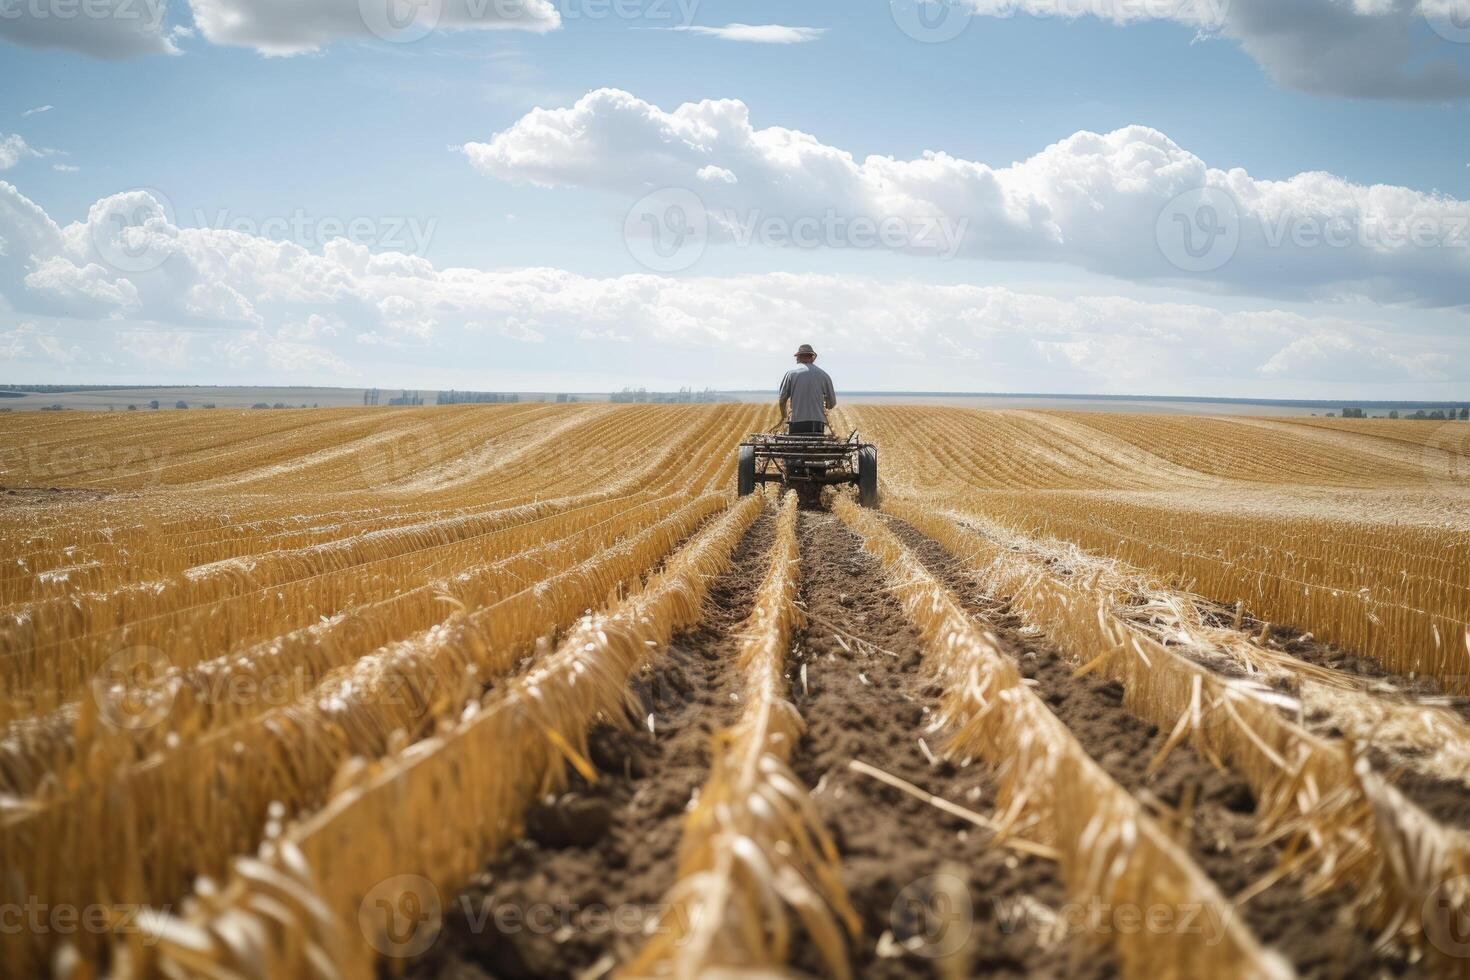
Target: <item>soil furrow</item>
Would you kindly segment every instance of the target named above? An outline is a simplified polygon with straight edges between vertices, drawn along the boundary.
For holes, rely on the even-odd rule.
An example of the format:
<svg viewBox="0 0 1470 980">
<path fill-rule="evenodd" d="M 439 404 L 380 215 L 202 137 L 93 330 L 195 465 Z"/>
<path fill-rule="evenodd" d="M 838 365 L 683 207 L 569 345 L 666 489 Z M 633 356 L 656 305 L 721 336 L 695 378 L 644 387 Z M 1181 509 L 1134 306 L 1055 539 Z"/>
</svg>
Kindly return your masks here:
<svg viewBox="0 0 1470 980">
<path fill-rule="evenodd" d="M 598 726 L 588 744 L 599 779 L 592 785 L 575 773 L 566 792 L 537 806 L 528 816 L 525 836 L 494 858 L 456 899 L 446 904 L 444 930 L 432 948 L 411 964 L 408 976 L 449 980 L 570 977 L 626 959 L 643 943 L 642 929 L 659 915 L 661 899 L 676 879 L 678 845 L 689 800 L 708 776 L 711 736 L 737 718 L 739 678 L 734 668 L 741 624 L 748 615 L 765 572 L 775 521 L 769 512 L 760 516 L 735 551 L 731 568 L 712 583 L 699 626 L 679 633 L 658 661 L 630 686 L 643 716 L 642 727 Z"/>
<path fill-rule="evenodd" d="M 1420 705 L 1448 711 L 1470 722 L 1470 699 L 1446 694 L 1434 678 L 1396 674 L 1374 662 L 1316 638 L 1311 632 L 1295 626 L 1265 623 L 1246 614 L 1236 627 L 1234 610 L 1208 600 L 1189 599 L 1199 604 L 1203 621 L 1216 628 L 1231 630 L 1310 666 L 1326 668 L 1359 681 L 1382 705 L 1407 706 Z M 1460 777 L 1461 768 L 1436 768 L 1433 759 L 1424 763 L 1427 752 L 1412 745 L 1394 745 L 1386 738 L 1377 744 L 1360 729 L 1355 732 L 1375 769 L 1413 802 L 1441 824 L 1470 829 L 1470 778 Z M 1217 658 L 1194 658 L 1195 662 L 1222 676 L 1266 683 L 1294 698 L 1304 694 L 1301 676 L 1284 677 L 1250 672 L 1244 666 Z M 1309 698 L 1300 721 L 1310 731 L 1326 739 L 1340 739 L 1346 736 L 1331 713 L 1313 707 Z M 1067 565 L 1044 553 L 1032 556 L 1063 578 L 1074 573 Z"/>
<path fill-rule="evenodd" d="M 885 587 L 881 566 L 834 515 L 803 512 L 798 528 L 802 570 L 801 596 L 809 621 L 796 639 L 790 661 L 793 697 L 809 727 L 792 760 L 841 852 L 844 883 L 863 918 L 864 935 L 853 951 L 853 971 L 864 978 L 929 976 L 943 961 L 959 975 L 1111 977 L 1117 973 L 1110 954 L 1063 939 L 1055 941 L 1030 926 L 1064 905 L 1066 895 L 1055 864 L 988 845 L 986 832 L 848 768 L 851 759 L 861 760 L 963 806 L 987 813 L 995 795 L 982 766 L 931 762 L 923 747 L 928 720 L 940 691 L 927 682 L 919 636 Z M 815 961 L 798 958 L 797 966 L 819 973 Z M 953 902 L 967 892 L 969 909 Z"/>
<path fill-rule="evenodd" d="M 1163 825 L 1176 827 L 1191 856 L 1228 897 L 1239 893 L 1274 870 L 1281 857 L 1279 845 L 1258 846 L 1253 796 L 1245 780 L 1232 772 L 1219 770 L 1184 744 L 1174 750 L 1155 773 L 1146 771 L 1168 736 L 1124 709 L 1122 687 L 1115 682 L 1073 675 L 1077 662 L 1032 630 L 1004 601 L 981 595 L 958 561 L 940 545 L 900 520 L 889 518 L 889 525 L 926 568 L 950 587 L 972 614 L 983 621 L 1047 704 L 1114 780 L 1154 809 Z M 1260 939 L 1286 956 L 1303 977 L 1417 975 L 1401 957 L 1374 951 L 1371 938 L 1356 930 L 1346 894 L 1336 893 L 1307 897 L 1293 880 L 1276 884 L 1236 910 Z"/>
<path fill-rule="evenodd" d="M 1450 710 L 1466 721 L 1470 721 L 1470 698 L 1445 694 L 1437 680 L 1425 676 L 1409 677 L 1391 672 L 1374 662 L 1316 639 L 1302 629 L 1265 624 L 1246 618 L 1241 628 L 1258 635 L 1265 629 L 1268 643 L 1301 661 L 1372 682 L 1375 693 L 1387 701 L 1403 704 L 1421 702 Z M 1440 776 L 1410 766 L 1403 749 L 1388 753 L 1371 745 L 1366 749 L 1375 769 L 1381 772 L 1410 800 L 1440 823 L 1470 830 L 1470 782 Z M 1304 720 L 1311 730 L 1328 737 L 1339 737 L 1343 734 L 1309 712 Z"/>
</svg>

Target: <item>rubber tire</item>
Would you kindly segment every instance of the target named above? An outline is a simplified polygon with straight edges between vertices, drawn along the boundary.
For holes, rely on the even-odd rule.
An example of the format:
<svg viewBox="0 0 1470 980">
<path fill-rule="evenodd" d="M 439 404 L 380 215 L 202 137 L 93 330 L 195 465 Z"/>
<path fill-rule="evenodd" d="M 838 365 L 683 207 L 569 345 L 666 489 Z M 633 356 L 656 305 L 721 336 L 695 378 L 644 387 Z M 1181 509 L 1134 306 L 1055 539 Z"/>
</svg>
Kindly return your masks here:
<svg viewBox="0 0 1470 980">
<path fill-rule="evenodd" d="M 750 446 L 743 446 L 739 448 L 737 471 L 738 475 L 738 495 L 743 497 L 752 494 L 755 489 L 755 467 L 754 448 Z"/>
<path fill-rule="evenodd" d="M 865 508 L 876 509 L 880 506 L 878 488 L 878 462 L 876 449 L 871 447 L 860 450 L 858 457 L 858 477 L 859 503 Z"/>
</svg>

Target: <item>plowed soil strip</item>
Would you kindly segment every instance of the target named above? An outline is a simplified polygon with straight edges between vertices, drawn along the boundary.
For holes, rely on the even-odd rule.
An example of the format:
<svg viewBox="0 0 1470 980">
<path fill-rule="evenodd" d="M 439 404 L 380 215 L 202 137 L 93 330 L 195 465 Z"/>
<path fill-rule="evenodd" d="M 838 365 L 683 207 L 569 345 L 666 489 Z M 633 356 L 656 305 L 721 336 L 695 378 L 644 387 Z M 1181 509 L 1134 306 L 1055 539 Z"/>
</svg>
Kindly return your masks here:
<svg viewBox="0 0 1470 980">
<path fill-rule="evenodd" d="M 1132 715 L 1123 706 L 1122 686 L 1093 677 L 1074 677 L 1075 662 L 1039 636 L 1028 635 L 1024 622 L 1003 602 L 982 598 L 957 561 L 944 548 L 900 520 L 889 519 L 889 525 L 931 573 L 946 583 L 971 611 L 992 627 L 1000 646 L 1017 662 L 1023 675 L 1036 682 L 1036 691 L 1109 775 L 1129 792 L 1157 807 L 1160 822 L 1187 831 L 1190 855 L 1228 897 L 1239 893 L 1273 870 L 1280 858 L 1280 847 L 1253 845 L 1257 830 L 1252 793 L 1245 781 L 1232 772 L 1218 770 L 1186 745 L 1178 746 L 1152 776 L 1145 771 L 1168 735 Z M 1236 911 L 1259 938 L 1285 955 L 1303 977 L 1414 975 L 1404 961 L 1375 952 L 1371 938 L 1355 929 L 1345 895 L 1337 892 L 1307 899 L 1293 882 L 1273 886 Z"/>
<path fill-rule="evenodd" d="M 689 799 L 708 776 L 711 735 L 738 717 L 737 630 L 747 615 L 765 573 L 775 520 L 769 512 L 759 517 L 734 553 L 732 567 L 712 583 L 699 626 L 679 633 L 656 667 L 632 686 L 646 721 L 634 732 L 602 725 L 590 740 L 591 760 L 600 773 L 595 786 L 574 775 L 568 792 L 539 806 L 528 816 L 526 835 L 488 864 L 475 882 L 446 907 L 444 931 L 432 948 L 410 966 L 409 977 L 461 980 L 486 972 L 495 977 L 570 977 L 596 966 L 627 960 L 645 940 L 640 930 L 657 918 L 662 897 L 676 879 L 678 846 Z"/>
<path fill-rule="evenodd" d="M 1288 626 L 1268 625 L 1247 617 L 1242 622 L 1241 630 L 1258 636 L 1265 627 L 1270 645 L 1306 663 L 1327 668 L 1368 682 L 1385 699 L 1405 703 L 1417 701 L 1444 707 L 1470 722 L 1470 698 L 1446 694 L 1435 679 L 1423 676 L 1409 677 L 1391 672 L 1375 662 L 1314 638 L 1306 630 Z M 1390 754 L 1381 751 L 1368 741 L 1368 754 L 1373 763 L 1398 790 L 1442 824 L 1470 830 L 1470 781 L 1442 778 L 1395 763 Z M 1308 712 L 1305 722 L 1308 728 L 1325 737 L 1341 737 L 1341 733 Z M 1223 610 L 1217 619 L 1225 621 Z"/>
<path fill-rule="evenodd" d="M 1357 681 L 1379 701 L 1407 706 L 1418 702 L 1436 709 L 1444 708 L 1470 723 L 1470 698 L 1445 694 L 1437 681 L 1425 676 L 1409 677 L 1389 671 L 1379 664 L 1318 639 L 1303 628 L 1265 623 L 1243 614 L 1239 627 L 1235 627 L 1235 610 L 1207 600 L 1189 600 L 1197 602 L 1205 621 L 1216 628 L 1240 632 L 1242 638 L 1264 638 L 1266 647 L 1286 654 L 1304 664 L 1328 669 Z M 1443 825 L 1470 829 L 1470 776 L 1457 769 L 1433 769 L 1434 761 L 1410 745 L 1395 749 L 1377 740 L 1383 735 L 1364 726 L 1346 734 L 1337 727 L 1337 719 L 1307 698 L 1303 725 L 1325 739 L 1357 738 L 1377 770 L 1410 800 Z M 1304 687 L 1294 679 L 1251 674 L 1242 666 L 1216 659 L 1196 661 L 1222 677 L 1247 678 L 1270 684 L 1292 698 L 1303 697 Z M 1061 576 L 1073 573 L 1044 552 L 1030 556 Z M 1426 727 L 1421 737 L 1428 739 L 1439 737 L 1436 728 Z M 984 535 L 985 529 L 971 528 Z"/>
<path fill-rule="evenodd" d="M 984 832 L 890 787 L 850 771 L 847 763 L 857 758 L 963 806 L 987 813 L 995 796 L 982 767 L 931 763 L 920 743 L 939 690 L 925 687 L 920 638 L 885 587 L 881 566 L 834 515 L 803 512 L 798 528 L 802 560 L 802 600 L 810 620 L 794 644 L 790 664 L 794 700 L 809 727 L 792 760 L 841 852 L 844 884 L 863 919 L 864 934 L 853 954 L 854 974 L 864 977 L 929 976 L 937 955 L 952 954 L 965 975 L 1109 977 L 1117 974 L 1111 955 L 1070 941 L 1050 942 L 1032 925 L 1067 901 L 1055 864 L 987 845 Z M 957 877 L 967 889 L 971 908 L 930 926 L 924 936 L 914 911 L 941 900 L 934 895 Z M 796 965 L 817 974 L 821 971 L 814 958 Z"/>
</svg>

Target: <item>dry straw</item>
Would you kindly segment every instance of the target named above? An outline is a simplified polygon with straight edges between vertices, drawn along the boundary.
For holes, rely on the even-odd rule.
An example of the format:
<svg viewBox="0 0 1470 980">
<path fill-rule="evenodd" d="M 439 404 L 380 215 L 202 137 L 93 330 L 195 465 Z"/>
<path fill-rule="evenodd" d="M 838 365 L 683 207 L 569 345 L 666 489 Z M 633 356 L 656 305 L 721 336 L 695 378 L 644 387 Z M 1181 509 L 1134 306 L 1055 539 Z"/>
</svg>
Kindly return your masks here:
<svg viewBox="0 0 1470 980">
<path fill-rule="evenodd" d="M 166 487 L 194 468 L 206 483 L 0 511 L 0 543 L 19 560 L 0 569 L 13 604 L 0 631 L 0 720 L 9 718 L 0 766 L 10 791 L 0 822 L 0 899 L 86 906 L 93 902 L 174 901 L 198 872 L 218 873 L 231 854 L 249 853 L 280 820 L 319 807 L 344 777 L 343 759 L 381 756 L 432 734 L 472 695 L 516 667 L 541 637 L 632 587 L 674 544 L 727 502 L 734 460 L 701 450 L 750 429 L 766 407 L 645 407 L 591 413 L 595 420 L 511 478 L 472 484 L 423 456 L 427 490 L 392 497 L 372 468 L 341 448 L 354 424 L 341 413 L 295 416 L 231 413 L 223 428 L 235 445 L 212 455 L 199 449 L 204 416 L 178 416 L 144 441 L 163 453 L 159 484 Z M 88 674 L 100 656 L 143 639 L 163 648 L 170 666 L 162 679 L 140 685 L 168 710 L 155 728 L 120 732 L 101 723 Z M 500 410 L 475 410 L 425 429 L 423 413 L 390 413 L 456 460 L 481 455 L 505 424 Z M 59 936 L 3 935 L 8 964 L 27 974 Z M 246 470 L 273 473 L 257 493 L 226 495 L 221 488 Z M 35 711 L 62 704 L 68 692 L 81 697 L 45 716 Z M 78 937 L 93 962 L 94 936 Z"/>
<path fill-rule="evenodd" d="M 1465 642 L 1470 626 L 1470 538 L 1455 484 L 1441 474 L 1465 469 L 1463 455 L 1430 447 L 1411 467 L 1387 464 L 1380 443 L 1368 450 L 1224 420 L 1124 414 L 994 413 L 959 409 L 862 407 L 850 410 L 887 458 L 885 481 L 905 497 L 968 513 L 980 513 L 1024 534 L 1060 538 L 1167 578 L 1170 583 L 1230 604 L 1241 598 L 1254 613 L 1274 622 L 1302 624 L 1324 639 L 1378 660 L 1395 673 L 1433 676 L 1453 693 L 1470 694 Z M 1406 422 L 1387 431 L 1395 439 L 1413 438 L 1418 423 Z"/>
<path fill-rule="evenodd" d="M 1258 615 L 1274 622 L 1306 624 L 1321 638 L 1373 658 L 1393 672 L 1434 677 L 1453 693 L 1470 694 L 1470 672 L 1466 672 L 1464 639 L 1470 627 L 1470 585 L 1463 573 L 1470 560 L 1464 532 L 1394 523 L 1338 520 L 1308 516 L 1181 512 L 1178 507 L 1107 498 L 1048 496 L 1042 507 L 1037 499 L 1003 494 L 987 500 L 982 511 L 1024 534 L 1063 538 L 1160 575 L 1188 589 L 1229 603 L 1240 600 Z"/>
<path fill-rule="evenodd" d="M 741 501 L 678 551 L 645 587 L 604 613 L 584 617 L 546 659 L 470 708 L 438 734 L 359 774 L 318 813 L 264 843 L 261 861 L 237 860 L 231 881 L 219 894 L 200 893 L 184 917 L 166 917 L 161 941 L 150 951 L 138 936 L 114 953 L 144 965 L 156 953 L 155 968 L 171 975 L 204 973 L 241 978 L 373 977 L 375 954 L 358 916 L 365 896 L 405 875 L 422 876 L 438 894 L 453 894 L 491 855 L 519 834 L 524 811 L 533 801 L 564 786 L 566 764 L 595 779 L 586 748 L 589 725 L 600 719 L 629 724 L 628 676 L 666 647 L 676 629 L 696 623 L 711 580 L 728 566 L 733 549 L 762 508 L 758 497 Z M 279 882 L 288 882 L 297 900 L 285 907 L 270 901 Z M 249 936 L 249 943 L 231 942 L 236 934 Z M 398 894 L 379 896 L 394 906 Z"/>
<path fill-rule="evenodd" d="M 85 905 L 100 894 L 131 903 L 167 904 L 186 890 L 193 875 L 222 873 L 229 857 L 255 848 L 272 804 L 292 813 L 321 803 L 339 766 L 352 756 L 377 757 L 401 742 L 422 738 L 485 686 L 505 674 L 531 652 L 538 638 L 572 623 L 584 611 L 633 584 L 729 498 L 712 493 L 692 501 L 674 514 L 563 572 L 406 641 L 397 641 L 331 674 L 306 697 L 196 738 L 186 730 L 170 749 L 120 769 L 99 756 L 99 771 L 73 782 L 64 793 L 8 815 L 0 825 L 0 853 L 7 857 L 5 885 L 51 904 Z M 93 701 L 87 701 L 78 724 L 78 745 L 86 745 L 99 726 Z M 7 944 L 45 946 L 55 939 L 50 934 L 7 937 Z"/>
<path fill-rule="evenodd" d="M 1036 826 L 1027 832 L 1055 848 L 1072 901 L 1115 908 L 1126 904 L 1145 909 L 1192 910 L 1221 925 L 1214 942 L 1182 926 L 1183 916 L 1172 916 L 1168 927 L 1130 931 L 1109 928 L 1099 937 L 1111 943 L 1125 976 L 1155 978 L 1290 977 L 1291 970 L 1279 956 L 1264 949 L 1233 913 L 1228 901 L 1175 841 L 1146 814 L 1141 804 L 1097 766 L 1070 731 L 1025 684 L 1014 665 L 968 616 L 947 588 L 931 576 L 877 517 L 844 499 L 837 504 L 837 514 L 864 538 L 864 546 L 881 560 L 893 591 L 923 636 L 929 663 L 946 692 L 937 726 L 949 728 L 948 752 L 988 761 L 999 779 L 1000 838 L 1026 820 Z"/>
<path fill-rule="evenodd" d="M 187 665 L 190 651 L 213 650 L 267 634 L 293 612 L 317 608 L 353 593 L 366 566 L 377 563 L 401 573 L 405 556 L 441 559 L 433 550 L 498 531 L 511 530 L 565 511 L 585 501 L 563 498 L 477 514 L 430 520 L 305 547 L 228 560 L 190 569 L 177 579 L 126 585 L 112 590 L 43 600 L 15 610 L 0 625 L 0 678 L 7 691 L 20 692 L 38 687 L 57 696 L 77 695 L 89 681 L 107 655 L 121 647 L 143 644 L 162 646 L 175 662 Z M 203 625 L 187 631 L 188 643 L 169 639 L 201 619 Z M 316 593 L 301 589 L 302 582 L 316 586 Z"/>
<path fill-rule="evenodd" d="M 966 517 L 963 524 L 1019 556 L 1041 564 L 1051 576 L 1087 582 L 1094 593 L 1110 593 L 1108 613 L 1130 628 L 1205 665 L 1231 675 L 1243 674 L 1295 697 L 1296 702 L 1282 704 L 1299 718 L 1309 719 L 1314 732 L 1338 731 L 1359 742 L 1371 742 L 1375 751 L 1396 764 L 1438 780 L 1470 781 L 1470 724 L 1438 697 L 1416 698 L 1385 678 L 1353 673 L 1306 661 L 1262 641 L 1257 623 L 1246 629 L 1243 602 L 1232 610 L 1164 586 L 1116 561 L 1090 556 L 1073 545 L 1027 538 L 976 517 Z"/>
<path fill-rule="evenodd" d="M 1470 838 L 1462 831 L 1439 824 L 1372 773 L 1347 742 L 1330 742 L 1309 732 L 1282 713 L 1283 697 L 1258 683 L 1221 677 L 1187 656 L 1133 630 L 1111 610 L 1127 602 L 1092 576 L 1057 577 L 1045 568 L 920 506 L 892 502 L 888 509 L 966 560 L 980 573 L 979 583 L 988 593 L 1009 598 L 1014 609 L 1065 649 L 1084 654 L 1084 672 L 1097 671 L 1123 684 L 1128 710 L 1171 733 L 1155 764 L 1186 739 L 1207 758 L 1228 765 L 1245 777 L 1257 799 L 1257 818 L 1271 837 L 1286 840 L 1283 872 L 1301 868 L 1308 894 L 1341 885 L 1352 888 L 1360 918 L 1384 941 L 1398 937 L 1432 960 L 1441 973 L 1460 974 L 1468 963 L 1433 937 L 1439 918 L 1470 915 L 1466 895 L 1452 886 L 1470 872 Z"/>
<path fill-rule="evenodd" d="M 711 772 L 687 820 L 681 844 L 678 881 L 666 898 L 670 911 L 659 921 L 654 938 L 621 975 L 690 978 L 730 971 L 779 971 L 787 964 L 798 936 L 790 919 L 796 917 L 831 977 L 849 977 L 846 937 L 856 937 L 861 925 L 840 881 L 838 855 L 804 787 L 787 765 L 804 725 L 796 708 L 786 697 L 785 660 L 792 633 L 802 619 L 796 603 L 799 573 L 796 528 L 796 496 L 788 493 L 781 509 L 768 571 L 743 629 L 744 637 L 738 659 L 745 707 L 736 725 L 713 736 Z"/>
<path fill-rule="evenodd" d="M 330 671 L 403 637 L 429 628 L 456 608 L 473 609 L 491 605 L 591 558 L 646 523 L 666 519 L 684 498 L 670 495 L 635 505 L 623 500 L 594 504 L 487 536 L 477 543 L 484 553 L 510 557 L 450 567 L 464 569 L 405 590 L 400 567 L 391 574 L 369 574 L 365 568 L 356 578 L 355 604 L 344 611 L 239 650 L 186 667 L 173 666 L 139 691 L 169 704 L 167 723 L 136 728 L 91 725 L 81 751 L 76 740 L 83 708 L 78 702 L 14 726 L 0 746 L 0 791 L 44 797 L 46 789 L 59 792 L 69 781 L 69 770 L 85 762 L 91 772 L 132 762 L 163 749 L 183 731 L 198 736 L 263 712 L 289 694 L 304 694 Z"/>
<path fill-rule="evenodd" d="M 648 431 L 623 423 L 616 442 L 644 438 L 643 451 L 608 480 L 607 470 L 623 459 L 614 447 L 592 442 L 513 482 L 514 495 L 491 503 L 481 494 L 460 495 L 476 505 L 466 512 L 444 514 L 445 499 L 420 498 L 417 512 L 388 526 L 342 534 L 329 527 L 317 539 L 291 546 L 254 532 L 241 536 L 233 546 L 245 552 L 200 565 L 197 554 L 187 568 L 166 577 L 135 581 L 133 567 L 140 556 L 130 553 L 114 569 L 117 582 L 97 574 L 88 582 L 106 587 L 65 592 L 15 606 L 0 615 L 0 722 L 48 710 L 81 693 L 102 663 L 118 649 L 140 645 L 158 648 L 177 666 L 193 664 L 207 651 L 237 649 L 314 621 L 323 612 L 341 608 L 365 587 L 387 589 L 428 568 L 461 566 L 478 560 L 492 544 L 511 552 L 535 543 L 544 521 L 602 501 L 638 502 L 675 492 L 688 493 L 712 489 L 730 463 L 713 455 L 691 452 L 691 440 L 727 441 L 744 417 L 738 413 L 712 413 L 677 439 L 653 439 L 659 450 L 647 453 Z M 548 480 L 553 492 L 538 496 L 534 487 Z M 574 492 L 583 481 L 595 485 L 583 493 Z"/>
</svg>

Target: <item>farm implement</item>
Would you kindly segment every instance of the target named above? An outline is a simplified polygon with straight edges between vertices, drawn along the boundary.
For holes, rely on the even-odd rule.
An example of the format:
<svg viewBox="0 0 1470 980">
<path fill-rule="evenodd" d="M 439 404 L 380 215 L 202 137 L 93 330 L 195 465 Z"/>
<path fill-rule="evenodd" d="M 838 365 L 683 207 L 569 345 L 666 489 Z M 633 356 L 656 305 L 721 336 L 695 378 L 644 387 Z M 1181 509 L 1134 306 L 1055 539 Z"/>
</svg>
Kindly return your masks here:
<svg viewBox="0 0 1470 980">
<path fill-rule="evenodd" d="M 843 439 L 837 436 L 829 425 L 822 433 L 790 434 L 779 430 L 752 434 L 738 446 L 738 491 L 741 496 L 750 495 L 761 484 L 774 483 L 797 492 L 802 506 L 814 508 L 820 506 L 823 488 L 850 485 L 857 486 L 860 505 L 869 508 L 878 508 L 877 453 L 874 445 L 861 441 L 856 430 Z"/>
</svg>

